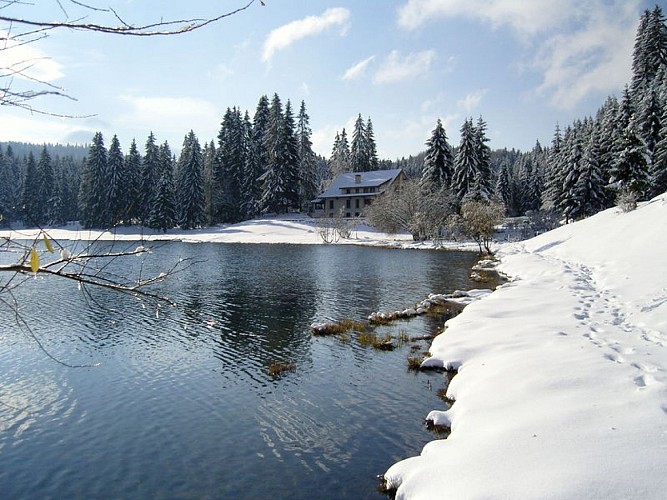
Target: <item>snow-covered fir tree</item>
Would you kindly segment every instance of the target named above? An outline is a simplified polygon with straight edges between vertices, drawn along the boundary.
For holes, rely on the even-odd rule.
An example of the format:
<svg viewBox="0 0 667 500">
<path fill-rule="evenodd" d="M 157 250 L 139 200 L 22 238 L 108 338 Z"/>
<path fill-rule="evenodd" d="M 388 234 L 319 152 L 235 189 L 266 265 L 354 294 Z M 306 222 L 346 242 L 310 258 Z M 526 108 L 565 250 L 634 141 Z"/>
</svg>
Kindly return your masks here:
<svg viewBox="0 0 667 500">
<path fill-rule="evenodd" d="M 312 133 L 309 122 L 309 117 L 306 110 L 305 102 L 301 101 L 297 122 L 296 131 L 298 146 L 299 172 L 299 196 L 301 209 L 319 194 L 321 182 L 317 169 L 316 156 L 312 148 L 312 143 L 311 139 Z"/>
<path fill-rule="evenodd" d="M 478 171 L 478 142 L 473 124 L 472 119 L 466 119 L 461 128 L 461 134 L 460 143 L 454 161 L 454 168 L 452 182 L 452 190 L 459 200 L 463 200 L 473 189 L 477 181 Z"/>
<path fill-rule="evenodd" d="M 265 172 L 269 162 L 269 158 L 265 136 L 267 131 L 270 115 L 269 102 L 268 97 L 265 95 L 259 99 L 252 121 L 252 127 L 249 129 L 250 135 L 249 145 L 250 149 L 246 164 L 243 184 L 244 212 L 248 218 L 255 217 L 261 213 L 262 184 L 260 179 Z"/>
<path fill-rule="evenodd" d="M 140 215 L 143 225 L 147 223 L 149 219 L 157 189 L 157 186 L 160 179 L 160 160 L 159 147 L 156 142 L 153 132 L 152 131 L 146 141 L 144 154 L 142 162 L 140 195 L 139 208 Z"/>
<path fill-rule="evenodd" d="M 217 220 L 224 222 L 238 222 L 244 218 L 242 211 L 242 181 L 248 154 L 247 148 L 246 133 L 240 110 L 235 107 L 226 110 L 218 137 L 218 143 L 216 159 L 214 167 L 214 201 Z"/>
<path fill-rule="evenodd" d="M 211 225 L 214 221 L 214 171 L 215 159 L 217 154 L 214 141 L 212 141 L 205 143 L 203 151 L 203 172 L 204 188 L 205 210 L 207 224 Z"/>
<path fill-rule="evenodd" d="M 448 142 L 445 130 L 440 119 L 438 119 L 435 127 L 432 132 L 431 136 L 426 143 L 427 148 L 426 150 L 420 182 L 420 186 L 423 190 L 433 192 L 439 191 L 443 188 L 449 188 L 452 182 L 454 159 L 452 149 Z"/>
<path fill-rule="evenodd" d="M 176 225 L 175 189 L 173 175 L 173 156 L 170 148 L 167 142 L 158 147 L 158 154 L 159 164 L 157 173 L 159 178 L 151 206 L 148 223 L 149 227 L 161 230 L 165 232 Z"/>
<path fill-rule="evenodd" d="M 3 155 L 0 147 L 0 225 L 8 225 L 21 217 L 21 203 L 22 193 L 21 170 L 19 161 L 14 155 L 11 146 L 8 146 Z"/>
<path fill-rule="evenodd" d="M 296 207 L 298 200 L 298 147 L 295 134 L 295 126 L 290 101 L 287 102 L 284 115 L 279 95 L 275 94 L 271 103 L 269 120 L 267 130 L 264 138 L 268 153 L 268 163 L 266 171 L 261 177 L 262 185 L 262 196 L 261 203 L 263 212 L 271 212 L 283 213 L 292 207 Z"/>
<path fill-rule="evenodd" d="M 192 129 L 185 137 L 179 160 L 177 165 L 176 204 L 178 211 L 177 223 L 183 229 L 190 229 L 202 226 L 206 222 L 203 174 L 203 156 L 199 142 Z"/>
<path fill-rule="evenodd" d="M 126 189 L 127 195 L 125 208 L 123 214 L 123 219 L 126 224 L 131 224 L 136 220 L 140 219 L 141 184 L 142 178 L 142 159 L 135 140 L 133 138 L 128 153 L 125 159 Z"/>
<path fill-rule="evenodd" d="M 118 137 L 114 135 L 108 150 L 107 173 L 107 195 L 108 207 L 110 218 L 110 224 L 114 226 L 121 222 L 126 211 L 129 202 L 128 195 L 128 186 L 125 159 L 123 155 Z"/>
<path fill-rule="evenodd" d="M 79 200 L 80 205 L 81 220 L 85 228 L 109 228 L 111 221 L 107 193 L 108 182 L 107 161 L 107 152 L 101 131 L 94 135 L 83 169 Z"/>
<path fill-rule="evenodd" d="M 366 142 L 366 125 L 360 113 L 355 122 L 351 141 L 349 161 L 350 170 L 356 172 L 361 172 L 369 170 L 369 165 L 368 148 Z"/>
<path fill-rule="evenodd" d="M 332 179 L 338 176 L 339 174 L 350 171 L 350 153 L 349 144 L 345 128 L 343 128 L 341 132 L 336 134 L 330 158 L 328 163 L 329 167 L 330 176 Z"/>
<path fill-rule="evenodd" d="M 576 183 L 573 188 L 573 197 L 575 201 L 576 207 L 571 216 L 578 218 L 591 216 L 604 208 L 606 203 L 605 181 L 600 163 L 600 151 L 598 134 L 595 130 L 589 137 L 588 144 L 584 151 L 580 172 Z"/>
<path fill-rule="evenodd" d="M 371 118 L 369 117 L 366 124 L 366 142 L 368 162 L 368 170 L 379 170 L 379 160 L 377 152 L 377 148 L 375 140 L 374 130 Z"/>
<path fill-rule="evenodd" d="M 24 222 L 29 225 L 39 225 L 44 223 L 39 190 L 40 186 L 39 181 L 39 176 L 34 156 L 31 151 L 28 155 L 25 166 L 22 202 Z"/>
</svg>

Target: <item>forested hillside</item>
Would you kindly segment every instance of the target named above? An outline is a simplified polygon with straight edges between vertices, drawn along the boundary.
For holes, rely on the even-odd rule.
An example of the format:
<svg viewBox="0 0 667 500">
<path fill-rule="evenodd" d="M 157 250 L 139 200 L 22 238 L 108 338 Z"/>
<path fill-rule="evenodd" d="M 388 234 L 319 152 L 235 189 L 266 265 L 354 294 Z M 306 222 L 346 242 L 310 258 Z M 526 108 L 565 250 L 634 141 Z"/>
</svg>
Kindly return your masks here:
<svg viewBox="0 0 667 500">
<path fill-rule="evenodd" d="M 464 119 L 458 143 L 452 143 L 439 120 L 426 143 L 426 150 L 405 158 L 390 160 L 378 158 L 372 121 L 359 114 L 352 131 L 337 131 L 328 160 L 316 155 L 312 150 L 310 120 L 304 101 L 296 114 L 289 100 L 284 105 L 278 95 L 260 97 L 253 116 L 235 107 L 226 109 L 217 138 L 201 143 L 192 131 L 186 135 L 179 153 L 151 132 L 142 147 L 134 141 L 124 148 L 116 136 L 107 139 L 97 132 L 88 147 L 13 143 L 0 144 L 0 225 L 16 222 L 40 226 L 78 220 L 86 227 L 108 227 L 119 224 L 141 224 L 165 230 L 177 226 L 188 228 L 223 222 L 237 222 L 265 213 L 305 210 L 329 180 L 340 172 L 402 168 L 428 192 L 439 191 L 458 200 L 502 201 L 509 216 L 531 214 L 543 220 L 572 220 L 586 217 L 617 203 L 627 206 L 667 191 L 667 25 L 660 6 L 642 15 L 637 32 L 633 56 L 633 76 L 621 96 L 609 96 L 595 116 L 583 117 L 568 125 L 556 124 L 553 140 L 547 147 L 537 142 L 532 151 L 490 150 L 483 117 Z"/>
</svg>

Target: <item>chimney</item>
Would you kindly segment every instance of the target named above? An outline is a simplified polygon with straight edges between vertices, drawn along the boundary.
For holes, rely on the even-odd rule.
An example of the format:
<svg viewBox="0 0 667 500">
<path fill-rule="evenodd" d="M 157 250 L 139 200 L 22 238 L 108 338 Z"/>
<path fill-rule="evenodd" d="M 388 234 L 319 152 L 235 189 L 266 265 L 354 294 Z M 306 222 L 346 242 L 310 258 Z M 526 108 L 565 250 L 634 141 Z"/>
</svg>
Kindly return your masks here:
<svg viewBox="0 0 667 500">
<path fill-rule="evenodd" d="M 355 184 L 360 184 L 361 182 L 361 174 L 355 174 Z"/>
</svg>

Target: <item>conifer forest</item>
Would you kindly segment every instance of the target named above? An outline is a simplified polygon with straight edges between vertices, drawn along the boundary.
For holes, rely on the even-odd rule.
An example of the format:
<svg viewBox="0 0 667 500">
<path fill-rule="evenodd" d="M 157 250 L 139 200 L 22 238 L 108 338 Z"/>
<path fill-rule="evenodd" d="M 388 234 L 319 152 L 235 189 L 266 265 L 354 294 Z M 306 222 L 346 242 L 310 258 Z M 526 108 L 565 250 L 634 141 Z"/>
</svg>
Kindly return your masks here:
<svg viewBox="0 0 667 500">
<path fill-rule="evenodd" d="M 667 22 L 659 5 L 642 15 L 636 35 L 632 61 L 632 78 L 620 96 L 608 96 L 594 116 L 581 117 L 570 124 L 556 124 L 551 144 L 536 143 L 532 151 L 490 150 L 483 117 L 465 119 L 459 130 L 459 142 L 452 142 L 439 119 L 421 153 L 394 160 L 378 158 L 372 120 L 359 114 L 352 131 L 336 133 L 328 160 L 316 154 L 312 149 L 310 120 L 304 101 L 296 111 L 289 100 L 283 102 L 278 94 L 260 97 L 253 115 L 234 106 L 225 111 L 217 138 L 201 142 L 192 130 L 185 135 L 179 152 L 151 132 L 143 143 L 122 145 L 115 135 L 110 138 L 96 132 L 87 147 L 0 143 L 0 225 L 46 226 L 78 221 L 86 228 L 108 228 L 121 224 L 138 224 L 162 230 L 178 227 L 186 229 L 250 219 L 265 213 L 309 212 L 310 203 L 335 176 L 343 172 L 401 168 L 425 190 L 446 192 L 460 202 L 492 200 L 503 202 L 508 216 L 532 215 L 567 221 L 583 218 L 617 204 L 633 204 L 667 191 Z"/>
</svg>

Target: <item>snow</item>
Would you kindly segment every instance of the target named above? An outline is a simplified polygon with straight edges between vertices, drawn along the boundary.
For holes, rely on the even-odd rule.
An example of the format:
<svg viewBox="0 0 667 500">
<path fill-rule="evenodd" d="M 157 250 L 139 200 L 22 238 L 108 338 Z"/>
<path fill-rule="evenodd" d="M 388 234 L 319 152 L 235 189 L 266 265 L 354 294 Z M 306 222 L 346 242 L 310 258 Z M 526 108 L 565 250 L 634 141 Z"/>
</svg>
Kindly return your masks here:
<svg viewBox="0 0 667 500">
<path fill-rule="evenodd" d="M 64 227 L 50 228 L 47 231 L 51 239 L 60 241 L 71 240 L 93 241 L 97 240 L 132 241 L 181 241 L 195 243 L 209 242 L 218 243 L 258 243 L 281 244 L 324 244 L 317 227 L 318 219 L 298 214 L 285 215 L 259 218 L 235 224 L 220 225 L 207 228 L 192 230 L 171 229 L 166 232 L 134 226 L 117 228 L 112 231 L 87 230 L 78 225 L 69 225 Z M 393 235 L 379 232 L 360 220 L 349 239 L 339 239 L 336 244 L 349 244 L 403 248 L 434 248 L 433 242 L 414 242 L 409 234 L 405 233 Z M 39 236 L 39 230 L 33 229 L 12 230 L 0 230 L 0 238 L 33 239 Z M 477 250 L 477 246 L 470 242 L 442 242 L 447 249 Z"/>
<path fill-rule="evenodd" d="M 667 195 L 662 195 L 626 214 L 613 208 L 590 218 L 500 249 L 500 270 L 513 278 L 493 293 L 468 305 L 462 314 L 448 321 L 446 332 L 435 339 L 424 365 L 458 370 L 446 393 L 455 402 L 449 410 L 443 405 L 428 416 L 451 429 L 450 437 L 426 444 L 420 456 L 409 458 L 392 466 L 385 475 L 388 485 L 398 489 L 396 498 L 667 498 L 667 268 L 664 263 L 664 250 L 667 246 Z"/>
</svg>

